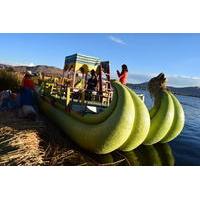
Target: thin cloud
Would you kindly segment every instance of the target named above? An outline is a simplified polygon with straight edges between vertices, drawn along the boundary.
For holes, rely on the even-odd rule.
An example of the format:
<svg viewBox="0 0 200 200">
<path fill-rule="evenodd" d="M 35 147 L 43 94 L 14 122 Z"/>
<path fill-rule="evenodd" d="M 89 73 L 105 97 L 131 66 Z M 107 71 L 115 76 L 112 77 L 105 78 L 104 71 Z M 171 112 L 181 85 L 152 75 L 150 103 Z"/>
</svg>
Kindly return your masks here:
<svg viewBox="0 0 200 200">
<path fill-rule="evenodd" d="M 17 63 L 13 65 L 17 66 L 18 66 L 18 65 L 32 67 L 36 65 L 32 62 L 28 63 Z"/>
<path fill-rule="evenodd" d="M 109 35 L 109 39 L 114 42 L 118 44 L 125 45 L 127 44 L 121 39 L 117 37 L 115 37 L 111 35 L 110 37 Z"/>
<path fill-rule="evenodd" d="M 35 66 L 35 64 L 31 62 L 31 63 L 28 64 L 29 67 L 31 67 Z"/>
</svg>

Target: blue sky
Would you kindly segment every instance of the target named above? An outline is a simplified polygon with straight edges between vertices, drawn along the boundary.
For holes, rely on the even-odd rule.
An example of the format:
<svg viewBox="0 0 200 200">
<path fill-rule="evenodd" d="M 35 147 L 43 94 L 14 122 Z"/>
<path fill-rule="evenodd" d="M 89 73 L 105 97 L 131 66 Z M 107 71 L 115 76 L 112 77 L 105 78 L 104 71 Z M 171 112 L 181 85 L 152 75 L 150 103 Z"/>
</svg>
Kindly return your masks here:
<svg viewBox="0 0 200 200">
<path fill-rule="evenodd" d="M 153 76 L 161 72 L 164 72 L 168 78 L 169 85 L 180 87 L 185 86 L 200 86 L 200 34 L 121 34 L 108 33 L 104 34 L 0 34 L 0 63 L 19 64 L 26 64 L 30 65 L 45 64 L 62 68 L 63 66 L 65 56 L 77 53 L 98 57 L 103 60 L 109 60 L 111 63 L 111 69 L 113 76 L 116 76 L 116 70 L 121 68 L 121 64 L 126 63 L 129 69 L 129 82 L 136 83 L 147 81 Z"/>
</svg>

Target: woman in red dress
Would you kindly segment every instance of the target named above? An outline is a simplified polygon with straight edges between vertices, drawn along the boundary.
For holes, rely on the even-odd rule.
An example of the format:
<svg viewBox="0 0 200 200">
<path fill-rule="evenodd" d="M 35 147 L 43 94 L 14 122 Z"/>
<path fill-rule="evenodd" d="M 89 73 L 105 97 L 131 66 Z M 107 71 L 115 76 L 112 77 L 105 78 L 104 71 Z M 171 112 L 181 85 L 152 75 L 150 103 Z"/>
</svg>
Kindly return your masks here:
<svg viewBox="0 0 200 200">
<path fill-rule="evenodd" d="M 126 85 L 127 83 L 128 74 L 128 70 L 127 65 L 123 64 L 122 67 L 122 69 L 121 74 L 117 69 L 117 74 L 119 78 L 119 80 L 122 84 Z"/>
</svg>

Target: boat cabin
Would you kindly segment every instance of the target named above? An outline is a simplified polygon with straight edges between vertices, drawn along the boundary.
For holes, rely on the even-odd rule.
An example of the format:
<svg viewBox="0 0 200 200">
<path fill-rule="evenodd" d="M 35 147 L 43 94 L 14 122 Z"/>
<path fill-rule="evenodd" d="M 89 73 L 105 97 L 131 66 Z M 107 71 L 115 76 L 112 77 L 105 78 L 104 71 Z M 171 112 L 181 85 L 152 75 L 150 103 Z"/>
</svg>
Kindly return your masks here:
<svg viewBox="0 0 200 200">
<path fill-rule="evenodd" d="M 50 91 L 50 95 L 60 99 L 60 100 L 65 99 L 65 103 L 67 108 L 79 111 L 81 109 L 89 110 L 93 112 L 97 113 L 101 111 L 106 107 L 108 107 L 112 99 L 113 92 L 110 79 L 110 66 L 109 61 L 102 61 L 98 58 L 79 54 L 72 54 L 74 55 L 66 56 L 65 59 L 62 77 L 60 81 L 54 81 L 54 83 L 47 83 L 47 88 L 49 85 Z"/>
</svg>

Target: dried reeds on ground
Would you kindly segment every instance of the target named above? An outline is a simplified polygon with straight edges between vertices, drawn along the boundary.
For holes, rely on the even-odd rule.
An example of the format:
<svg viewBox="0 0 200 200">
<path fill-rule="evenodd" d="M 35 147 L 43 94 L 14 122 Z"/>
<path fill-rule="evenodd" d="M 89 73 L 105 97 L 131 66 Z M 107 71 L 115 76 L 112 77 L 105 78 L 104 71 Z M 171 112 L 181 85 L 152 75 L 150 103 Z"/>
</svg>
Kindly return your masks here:
<svg viewBox="0 0 200 200">
<path fill-rule="evenodd" d="M 44 152 L 40 149 L 38 136 L 37 135 L 34 131 L 20 131 L 18 132 L 9 127 L 5 127 L 0 129 L 0 135 L 1 133 L 0 142 L 0 165 L 39 165 L 43 164 L 43 160 Z"/>
<path fill-rule="evenodd" d="M 11 166 L 19 165 L 28 166 L 36 166 L 40 165 L 45 166 L 59 166 L 63 165 L 68 166 L 83 166 L 87 165 L 92 166 L 103 165 L 120 165 L 124 162 L 124 158 L 120 156 L 115 160 L 113 160 L 111 155 L 101 156 L 94 155 L 84 151 L 76 145 L 68 138 L 55 126 L 44 117 L 39 115 L 37 121 L 32 121 L 25 119 L 19 118 L 15 112 L 0 112 L 0 166 Z"/>
<path fill-rule="evenodd" d="M 18 119 L 16 118 L 14 113 L 12 112 L 1 112 L 0 115 L 0 165 L 32 165 L 30 166 L 37 165 L 42 165 L 43 163 L 44 151 L 40 145 L 41 140 L 38 135 L 37 130 L 33 128 L 33 122 L 30 122 L 23 119 Z"/>
</svg>

